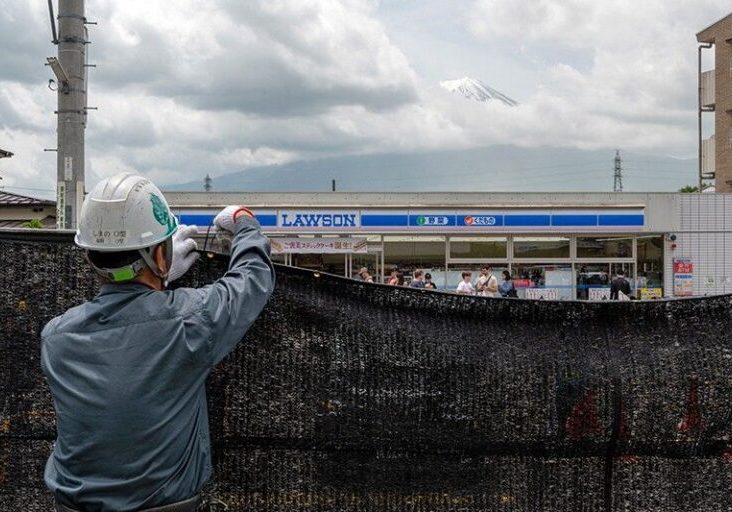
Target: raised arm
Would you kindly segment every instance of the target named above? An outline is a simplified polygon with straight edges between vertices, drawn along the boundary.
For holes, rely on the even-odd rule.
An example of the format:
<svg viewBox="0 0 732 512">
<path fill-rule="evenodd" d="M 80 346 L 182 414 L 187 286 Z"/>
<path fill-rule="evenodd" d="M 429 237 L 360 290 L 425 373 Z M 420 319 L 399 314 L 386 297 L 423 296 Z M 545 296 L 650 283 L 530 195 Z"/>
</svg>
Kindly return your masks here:
<svg viewBox="0 0 732 512">
<path fill-rule="evenodd" d="M 274 268 L 269 256 L 270 252 L 269 242 L 261 232 L 260 226 L 249 210 L 239 207 L 227 207 L 216 218 L 215 223 L 219 228 L 233 233 L 230 265 L 226 274 L 211 285 L 200 289 L 204 296 L 204 306 L 203 315 L 209 324 L 211 335 L 209 341 L 212 364 L 216 364 L 232 351 L 262 311 L 274 288 L 275 278 Z"/>
</svg>

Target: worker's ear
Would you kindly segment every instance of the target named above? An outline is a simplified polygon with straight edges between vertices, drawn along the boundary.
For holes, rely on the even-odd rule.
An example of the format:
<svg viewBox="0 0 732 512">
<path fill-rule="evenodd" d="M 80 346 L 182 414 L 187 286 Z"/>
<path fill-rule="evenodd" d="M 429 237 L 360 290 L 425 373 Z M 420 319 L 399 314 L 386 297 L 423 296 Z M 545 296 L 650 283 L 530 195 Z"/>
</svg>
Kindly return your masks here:
<svg viewBox="0 0 732 512">
<path fill-rule="evenodd" d="M 165 252 L 166 248 L 165 244 L 160 244 L 154 249 L 153 256 L 154 260 L 158 268 L 162 275 L 166 275 L 169 270 L 166 258 L 166 254 Z"/>
</svg>

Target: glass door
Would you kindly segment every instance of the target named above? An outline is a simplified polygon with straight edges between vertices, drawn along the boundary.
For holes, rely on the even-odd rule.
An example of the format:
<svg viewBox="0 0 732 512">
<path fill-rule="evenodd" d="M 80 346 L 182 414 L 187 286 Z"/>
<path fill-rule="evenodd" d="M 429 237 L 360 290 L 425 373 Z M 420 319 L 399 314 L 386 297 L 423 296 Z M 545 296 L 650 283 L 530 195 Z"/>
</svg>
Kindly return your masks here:
<svg viewBox="0 0 732 512">
<path fill-rule="evenodd" d="M 577 263 L 575 267 L 576 269 L 576 277 L 577 299 L 582 300 L 609 300 L 610 296 L 610 288 L 611 276 L 610 263 Z"/>
</svg>

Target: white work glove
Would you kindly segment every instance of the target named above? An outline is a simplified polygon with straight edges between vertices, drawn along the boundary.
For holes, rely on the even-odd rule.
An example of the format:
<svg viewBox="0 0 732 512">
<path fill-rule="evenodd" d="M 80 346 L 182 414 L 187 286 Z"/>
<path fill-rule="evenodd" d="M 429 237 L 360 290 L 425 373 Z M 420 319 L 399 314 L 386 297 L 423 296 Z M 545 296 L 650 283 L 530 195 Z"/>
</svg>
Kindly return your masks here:
<svg viewBox="0 0 732 512">
<path fill-rule="evenodd" d="M 214 223 L 216 227 L 231 234 L 233 234 L 235 230 L 235 222 L 234 215 L 239 211 L 243 211 L 242 215 L 248 215 L 250 210 L 238 205 L 232 205 L 225 208 L 214 218 Z"/>
<path fill-rule="evenodd" d="M 167 279 L 168 283 L 173 282 L 185 274 L 200 256 L 197 250 L 197 242 L 191 237 L 198 232 L 197 226 L 192 226 L 180 225 L 172 238 L 173 254 L 171 266 Z"/>
</svg>

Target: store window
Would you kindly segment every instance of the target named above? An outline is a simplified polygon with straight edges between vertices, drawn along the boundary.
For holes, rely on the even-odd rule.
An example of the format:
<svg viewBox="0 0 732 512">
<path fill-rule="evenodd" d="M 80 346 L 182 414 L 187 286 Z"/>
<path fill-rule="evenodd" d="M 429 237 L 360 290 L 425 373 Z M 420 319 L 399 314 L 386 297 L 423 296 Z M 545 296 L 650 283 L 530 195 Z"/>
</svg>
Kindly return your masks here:
<svg viewBox="0 0 732 512">
<path fill-rule="evenodd" d="M 570 254 L 570 243 L 569 238 L 559 237 L 545 237 L 539 238 L 519 237 L 515 237 L 513 242 L 514 258 L 569 258 Z"/>
<path fill-rule="evenodd" d="M 664 245 L 662 236 L 654 236 L 650 237 L 637 237 L 637 274 L 636 285 L 640 298 L 647 299 L 659 298 L 663 296 L 663 249 Z"/>
<path fill-rule="evenodd" d="M 411 279 L 412 273 L 418 269 L 438 275 L 444 276 L 445 265 L 446 237 L 432 236 L 396 236 L 386 235 L 383 242 L 384 256 L 384 269 L 387 281 L 392 270 L 396 269 L 403 275 L 406 285 Z"/>
<path fill-rule="evenodd" d="M 456 291 L 457 285 L 463 280 L 462 275 L 463 272 L 471 272 L 471 283 L 475 284 L 481 274 L 481 270 L 484 265 L 482 264 L 454 264 L 452 263 L 448 266 L 446 290 L 451 291 Z M 503 271 L 508 269 L 508 264 L 494 264 L 492 267 L 492 271 L 496 279 L 499 286 L 503 281 Z"/>
<path fill-rule="evenodd" d="M 470 259 L 474 260 L 489 259 L 505 259 L 507 256 L 507 239 L 504 237 L 450 237 L 450 257 L 457 259 Z"/>
<path fill-rule="evenodd" d="M 576 275 L 577 300 L 609 300 L 610 296 L 611 272 L 609 263 L 583 263 L 577 264 Z"/>
<path fill-rule="evenodd" d="M 298 267 L 325 272 L 338 275 L 344 275 L 346 258 L 344 254 L 291 254 L 292 265 Z"/>
<path fill-rule="evenodd" d="M 560 264 L 520 263 L 513 266 L 513 279 L 519 298 L 555 300 L 565 300 L 573 298 L 572 269 L 571 264 Z"/>
<path fill-rule="evenodd" d="M 577 237 L 577 258 L 632 258 L 632 238 L 628 237 Z"/>
<path fill-rule="evenodd" d="M 358 273 L 361 268 L 367 268 L 375 282 L 380 282 L 381 274 L 381 252 L 382 250 L 381 235 L 361 236 L 357 235 L 353 235 L 353 237 L 366 240 L 367 244 L 367 253 L 355 253 L 351 255 L 351 275 L 353 278 L 360 279 Z"/>
</svg>

